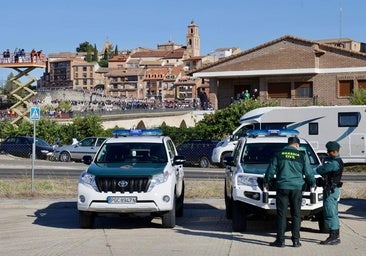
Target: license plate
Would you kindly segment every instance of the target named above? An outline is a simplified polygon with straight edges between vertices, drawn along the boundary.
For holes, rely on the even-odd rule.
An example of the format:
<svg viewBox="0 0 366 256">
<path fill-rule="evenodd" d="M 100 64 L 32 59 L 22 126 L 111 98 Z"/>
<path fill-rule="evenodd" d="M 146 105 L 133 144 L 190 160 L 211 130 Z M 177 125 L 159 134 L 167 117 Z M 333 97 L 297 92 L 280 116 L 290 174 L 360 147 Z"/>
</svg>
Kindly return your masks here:
<svg viewBox="0 0 366 256">
<path fill-rule="evenodd" d="M 110 204 L 135 204 L 137 201 L 137 197 L 123 197 L 113 196 L 109 196 L 111 197 L 107 197 L 107 202 Z"/>
</svg>

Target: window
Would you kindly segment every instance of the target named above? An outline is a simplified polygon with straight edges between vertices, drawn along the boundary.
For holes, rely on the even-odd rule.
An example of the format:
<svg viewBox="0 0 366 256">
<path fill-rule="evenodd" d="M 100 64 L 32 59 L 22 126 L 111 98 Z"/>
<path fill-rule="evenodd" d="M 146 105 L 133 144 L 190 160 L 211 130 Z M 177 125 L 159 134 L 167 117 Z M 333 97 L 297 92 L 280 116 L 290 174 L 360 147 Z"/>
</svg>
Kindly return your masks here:
<svg viewBox="0 0 366 256">
<path fill-rule="evenodd" d="M 360 116 L 362 115 L 358 112 L 340 112 L 342 113 L 338 113 L 338 126 L 341 127 L 357 127 L 360 120 Z"/>
<path fill-rule="evenodd" d="M 83 79 L 83 85 L 87 85 L 87 79 Z"/>
<path fill-rule="evenodd" d="M 83 72 L 86 72 L 87 71 L 87 67 L 83 67 Z"/>
<path fill-rule="evenodd" d="M 319 127 L 318 123 L 309 123 L 308 132 L 309 135 L 318 135 L 319 133 Z"/>
<path fill-rule="evenodd" d="M 366 80 L 358 80 L 358 89 L 366 89 Z"/>
<path fill-rule="evenodd" d="M 353 80 L 341 80 L 339 81 L 339 85 L 338 96 L 341 97 L 349 97 L 353 91 L 354 87 L 354 83 Z"/>
<path fill-rule="evenodd" d="M 268 93 L 269 97 L 274 98 L 291 98 L 291 83 L 268 83 Z"/>
<path fill-rule="evenodd" d="M 311 98 L 313 95 L 313 86 L 312 82 L 296 82 L 295 85 L 295 97 L 298 98 Z"/>
</svg>

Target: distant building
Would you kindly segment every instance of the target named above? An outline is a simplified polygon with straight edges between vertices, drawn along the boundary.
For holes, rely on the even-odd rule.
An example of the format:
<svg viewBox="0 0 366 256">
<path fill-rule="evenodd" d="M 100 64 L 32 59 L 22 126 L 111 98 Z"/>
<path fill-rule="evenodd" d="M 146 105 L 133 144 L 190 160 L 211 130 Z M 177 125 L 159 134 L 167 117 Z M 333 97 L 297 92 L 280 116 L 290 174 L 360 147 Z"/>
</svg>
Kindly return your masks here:
<svg viewBox="0 0 366 256">
<path fill-rule="evenodd" d="M 259 100 L 266 101 L 274 101 L 283 106 L 298 106 L 318 104 L 329 105 L 340 105 L 349 104 L 350 97 L 355 88 L 366 88 L 366 53 L 347 49 L 328 43 L 322 43 L 299 38 L 290 35 L 282 37 L 232 56 L 228 57 L 189 73 L 195 77 L 209 79 L 210 89 L 210 98 L 215 108 L 221 109 L 230 105 L 232 98 L 238 99 L 243 91 L 248 90 L 251 94 L 256 88 L 259 92 Z"/>
</svg>

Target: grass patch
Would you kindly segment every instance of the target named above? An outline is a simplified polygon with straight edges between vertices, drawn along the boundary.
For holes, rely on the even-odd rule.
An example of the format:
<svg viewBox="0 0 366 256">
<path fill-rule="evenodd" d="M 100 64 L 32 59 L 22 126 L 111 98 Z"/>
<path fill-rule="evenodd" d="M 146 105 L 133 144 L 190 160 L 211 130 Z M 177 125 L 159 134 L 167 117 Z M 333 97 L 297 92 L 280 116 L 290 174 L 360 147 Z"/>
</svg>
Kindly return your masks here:
<svg viewBox="0 0 366 256">
<path fill-rule="evenodd" d="M 62 199 L 77 198 L 77 182 L 73 179 L 63 179 L 59 180 L 53 179 L 34 180 L 34 193 L 32 193 L 31 186 L 31 180 L 25 178 L 23 179 L 0 180 L 0 199 Z M 185 179 L 185 198 L 224 198 L 224 180 L 201 180 Z M 363 183 L 345 183 L 341 190 L 341 198 L 366 198 L 366 188 Z"/>
<path fill-rule="evenodd" d="M 32 193 L 32 186 L 31 179 L 21 178 L 23 179 L 18 179 L 0 180 L 0 198 L 13 199 L 22 199 L 26 198 L 32 199 L 63 198 L 76 198 L 77 194 L 77 182 L 73 179 L 44 179 L 34 179 L 34 193 Z M 218 180 L 197 180 L 185 179 L 185 198 L 223 198 L 224 185 L 224 181 Z"/>
</svg>

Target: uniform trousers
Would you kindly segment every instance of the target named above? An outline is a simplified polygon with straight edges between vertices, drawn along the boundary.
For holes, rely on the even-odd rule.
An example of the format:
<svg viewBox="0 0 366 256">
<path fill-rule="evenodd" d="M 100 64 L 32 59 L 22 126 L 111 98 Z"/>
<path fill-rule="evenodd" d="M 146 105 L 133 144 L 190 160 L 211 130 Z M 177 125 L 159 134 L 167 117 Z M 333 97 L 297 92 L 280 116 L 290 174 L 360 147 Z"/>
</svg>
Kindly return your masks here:
<svg viewBox="0 0 366 256">
<path fill-rule="evenodd" d="M 325 192 L 324 197 L 323 205 L 324 207 L 324 220 L 329 230 L 339 230 L 340 227 L 338 213 L 338 200 L 340 196 L 340 190 L 338 187 L 334 188 L 334 192 L 327 195 Z"/>
<path fill-rule="evenodd" d="M 277 240 L 283 242 L 284 242 L 285 238 L 285 233 L 287 225 L 287 214 L 288 208 L 290 205 L 290 210 L 292 227 L 291 231 L 293 236 L 291 238 L 293 242 L 298 242 L 300 239 L 301 215 L 302 190 L 277 189 L 276 194 L 277 219 Z"/>
</svg>

